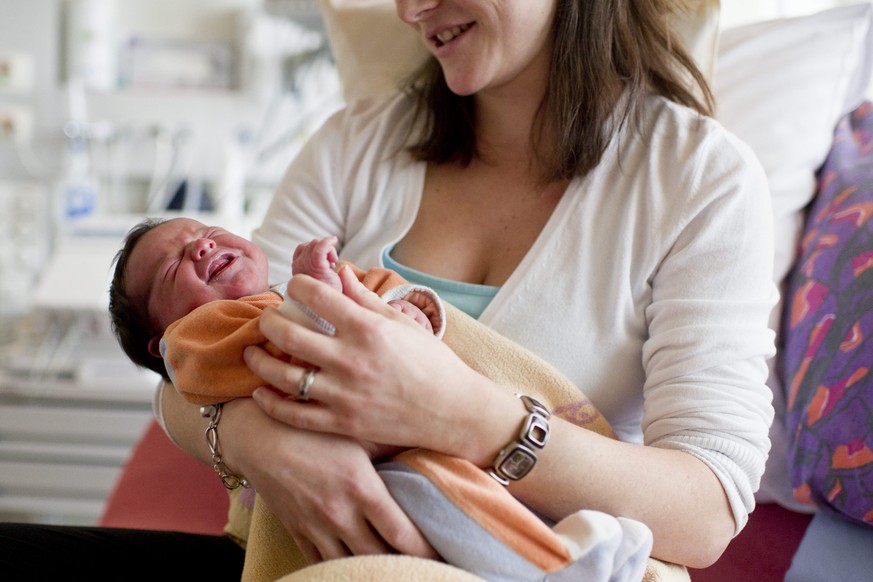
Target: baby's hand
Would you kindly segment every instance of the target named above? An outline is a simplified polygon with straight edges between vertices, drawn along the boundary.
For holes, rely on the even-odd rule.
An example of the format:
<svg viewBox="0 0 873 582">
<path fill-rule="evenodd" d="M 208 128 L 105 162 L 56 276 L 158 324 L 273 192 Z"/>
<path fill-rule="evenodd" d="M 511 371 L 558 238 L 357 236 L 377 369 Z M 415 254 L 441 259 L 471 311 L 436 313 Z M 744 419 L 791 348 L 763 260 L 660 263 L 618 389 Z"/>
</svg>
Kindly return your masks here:
<svg viewBox="0 0 873 582">
<path fill-rule="evenodd" d="M 331 286 L 338 291 L 342 291 L 342 286 L 335 269 L 338 260 L 338 256 L 335 247 L 338 241 L 337 236 L 330 236 L 320 239 L 315 239 L 309 242 L 298 245 L 294 252 L 292 263 L 292 274 L 305 274 Z"/>
<path fill-rule="evenodd" d="M 432 323 L 422 310 L 410 302 L 402 299 L 388 301 L 388 305 L 412 318 L 414 320 L 426 330 L 432 333 L 433 331 Z"/>
</svg>

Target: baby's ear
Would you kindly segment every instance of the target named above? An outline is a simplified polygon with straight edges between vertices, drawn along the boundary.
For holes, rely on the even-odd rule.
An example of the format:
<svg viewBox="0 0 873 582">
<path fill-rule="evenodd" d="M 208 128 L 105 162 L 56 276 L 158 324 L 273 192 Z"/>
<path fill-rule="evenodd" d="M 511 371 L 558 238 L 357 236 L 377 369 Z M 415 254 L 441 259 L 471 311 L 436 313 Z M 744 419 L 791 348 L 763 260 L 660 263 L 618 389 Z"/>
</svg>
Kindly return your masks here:
<svg viewBox="0 0 873 582">
<path fill-rule="evenodd" d="M 154 357 L 163 359 L 162 355 L 160 352 L 160 346 L 161 336 L 155 336 L 149 341 L 148 348 L 149 353 Z"/>
</svg>

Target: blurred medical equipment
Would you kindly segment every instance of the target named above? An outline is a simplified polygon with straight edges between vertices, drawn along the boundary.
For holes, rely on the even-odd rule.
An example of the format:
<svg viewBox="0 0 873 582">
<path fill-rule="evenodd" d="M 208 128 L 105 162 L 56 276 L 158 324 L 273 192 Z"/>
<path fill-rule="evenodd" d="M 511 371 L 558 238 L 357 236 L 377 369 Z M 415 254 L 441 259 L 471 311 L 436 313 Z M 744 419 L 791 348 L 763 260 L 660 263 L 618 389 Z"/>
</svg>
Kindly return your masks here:
<svg viewBox="0 0 873 582">
<path fill-rule="evenodd" d="M 231 75 L 222 43 L 136 37 L 120 44 L 116 91 L 94 90 L 94 82 L 72 69 L 67 84 L 68 119 L 65 125 L 66 146 L 57 193 L 57 229 L 59 234 L 75 234 L 95 228 L 94 223 L 114 214 L 210 213 L 229 228 L 245 232 L 258 222 L 269 196 L 288 163 L 308 135 L 343 103 L 338 78 L 324 31 L 318 27 L 317 2 L 278 3 L 270 2 L 273 13 L 264 8 L 239 10 L 237 14 L 234 87 L 226 87 Z M 221 73 L 212 82 L 205 76 L 208 68 L 205 62 Z M 191 74 L 183 79 L 179 63 L 191 65 Z M 70 26 L 86 19 L 74 10 Z M 148 66 L 142 64 L 143 51 L 151 52 Z M 139 57 L 140 69 L 131 69 L 134 57 Z M 142 86 L 146 77 L 154 81 L 148 87 Z M 115 0 L 90 0 L 97 3 Z"/>
<path fill-rule="evenodd" d="M 111 332 L 107 310 L 112 259 L 128 229 L 146 215 L 194 215 L 245 234 L 259 222 L 277 182 L 308 134 L 342 103 L 335 67 L 320 21 L 317 2 L 310 0 L 235 2 L 151 0 L 146 4 L 124 0 L 4 0 L 18 20 L 0 24 L 0 120 L 7 119 L 0 140 L 0 227 L 7 237 L 0 247 L 0 518 L 55 523 L 95 523 L 129 449 L 151 417 L 151 399 L 158 375 L 136 368 L 123 354 Z M 159 14 L 143 25 L 144 11 L 173 10 L 174 19 L 164 22 Z M 14 53 L 3 43 L 19 40 L 18 28 L 30 30 Z"/>
<path fill-rule="evenodd" d="M 117 49 L 116 44 L 117 16 L 117 0 L 76 0 L 67 3 L 66 50 L 66 64 L 68 78 L 82 83 L 89 88 L 103 90 L 113 90 L 117 83 Z"/>
</svg>

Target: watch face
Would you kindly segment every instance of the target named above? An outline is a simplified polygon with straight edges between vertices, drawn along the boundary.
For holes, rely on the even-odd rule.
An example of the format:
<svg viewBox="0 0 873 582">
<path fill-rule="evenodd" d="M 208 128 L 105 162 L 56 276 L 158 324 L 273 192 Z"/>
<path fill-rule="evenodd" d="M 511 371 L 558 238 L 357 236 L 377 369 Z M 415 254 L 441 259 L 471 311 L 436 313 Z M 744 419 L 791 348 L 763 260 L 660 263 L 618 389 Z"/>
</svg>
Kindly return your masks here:
<svg viewBox="0 0 873 582">
<path fill-rule="evenodd" d="M 506 457 L 499 465 L 499 472 L 507 478 L 513 480 L 517 480 L 527 475 L 536 463 L 537 459 L 535 455 L 530 451 L 517 445 Z"/>
</svg>

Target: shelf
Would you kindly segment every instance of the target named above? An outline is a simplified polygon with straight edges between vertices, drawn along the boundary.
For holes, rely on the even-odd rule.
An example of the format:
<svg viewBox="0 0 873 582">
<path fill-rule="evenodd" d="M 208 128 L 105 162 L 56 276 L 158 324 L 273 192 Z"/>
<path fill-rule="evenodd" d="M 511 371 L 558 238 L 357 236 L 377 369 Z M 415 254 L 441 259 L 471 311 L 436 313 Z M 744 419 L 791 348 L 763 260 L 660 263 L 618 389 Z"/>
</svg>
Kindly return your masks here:
<svg viewBox="0 0 873 582">
<path fill-rule="evenodd" d="M 151 403 L 157 382 L 153 380 L 137 382 L 129 378 L 108 382 L 82 381 L 81 375 L 70 372 L 67 359 L 62 359 L 60 367 L 53 371 L 30 369 L 25 361 L 19 370 L 0 369 L 0 521 L 22 521 L 39 523 L 96 525 L 102 513 L 104 505 L 129 456 L 131 450 L 152 420 Z M 26 350 L 28 333 L 18 339 Z M 39 325 L 30 330 L 38 337 Z M 33 363 L 43 361 L 31 354 Z M 5 361 L 9 363 L 7 350 Z"/>
<path fill-rule="evenodd" d="M 30 403 L 18 405 L 0 402 L 0 438 L 6 440 L 89 444 L 102 443 L 113 443 L 131 445 L 139 438 L 152 416 L 150 406 L 142 404 L 129 410 L 119 410 L 92 408 L 80 400 L 48 402 L 42 405 L 33 399 Z"/>
</svg>

